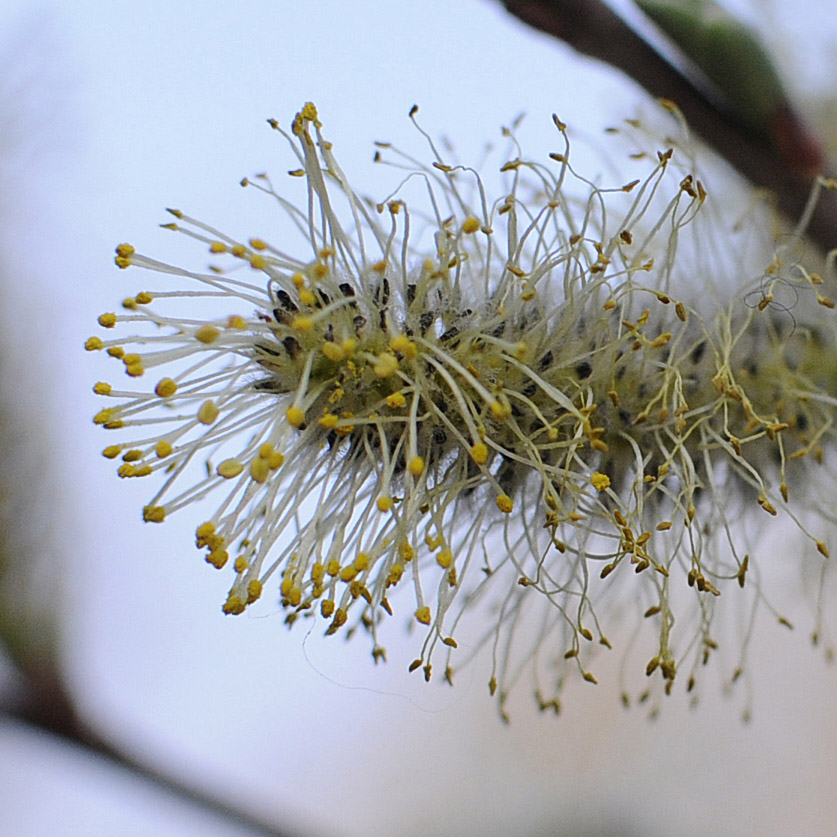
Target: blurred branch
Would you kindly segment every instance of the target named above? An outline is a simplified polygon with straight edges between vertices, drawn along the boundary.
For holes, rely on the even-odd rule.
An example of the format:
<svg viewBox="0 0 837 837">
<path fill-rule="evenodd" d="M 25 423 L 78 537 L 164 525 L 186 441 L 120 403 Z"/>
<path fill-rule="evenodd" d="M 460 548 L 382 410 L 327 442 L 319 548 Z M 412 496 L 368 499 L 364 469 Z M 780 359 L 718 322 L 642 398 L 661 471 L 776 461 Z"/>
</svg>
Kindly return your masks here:
<svg viewBox="0 0 837 837">
<path fill-rule="evenodd" d="M 816 174 L 827 174 L 815 141 L 789 107 L 776 114 L 775 142 L 770 144 L 755 136 L 732 115 L 714 102 L 685 75 L 669 63 L 602 0 L 501 0 L 509 12 L 534 28 L 560 39 L 581 53 L 602 61 L 622 71 L 655 97 L 671 100 L 676 104 L 693 130 L 711 147 L 751 182 L 775 193 L 779 208 L 792 219 L 797 219 L 803 214 Z M 819 201 L 807 229 L 807 235 L 826 252 L 837 247 L 837 192 L 824 195 Z"/>
<path fill-rule="evenodd" d="M 136 777 L 181 800 L 202 809 L 206 813 L 227 820 L 243 832 L 247 831 L 269 837 L 290 837 L 290 833 L 282 830 L 250 811 L 230 805 L 215 795 L 205 792 L 144 764 L 111 745 L 81 721 L 57 671 L 49 664 L 28 673 L 21 698 L 11 707 L 0 707 L 0 716 L 24 722 L 42 731 L 56 735 Z"/>
</svg>

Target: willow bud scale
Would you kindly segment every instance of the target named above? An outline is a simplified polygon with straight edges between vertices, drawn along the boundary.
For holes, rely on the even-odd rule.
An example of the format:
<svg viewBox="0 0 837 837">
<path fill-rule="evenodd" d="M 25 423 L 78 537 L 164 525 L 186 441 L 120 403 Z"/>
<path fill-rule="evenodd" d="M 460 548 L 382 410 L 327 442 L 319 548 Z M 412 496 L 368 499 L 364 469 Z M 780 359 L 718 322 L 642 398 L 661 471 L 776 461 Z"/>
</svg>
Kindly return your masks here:
<svg viewBox="0 0 837 837">
<path fill-rule="evenodd" d="M 758 283 L 706 304 L 705 290 L 684 293 L 677 238 L 702 209 L 707 193 L 694 175 L 674 167 L 671 147 L 647 158 L 646 178 L 605 190 L 574 174 L 565 125 L 554 120 L 564 149 L 542 165 L 517 156 L 501 166 L 509 188 L 492 199 L 475 171 L 445 162 L 433 143 L 430 167 L 396 156 L 427 188 L 428 202 L 417 210 L 396 193 L 379 204 L 358 197 L 337 163 L 312 105 L 307 104 L 284 134 L 298 158 L 291 175 L 307 182 L 308 204 L 299 209 L 280 196 L 265 175 L 246 182 L 276 199 L 308 242 L 305 254 L 293 255 L 260 238 L 237 241 L 175 209 L 168 227 L 191 237 L 228 264 L 197 273 L 155 261 L 122 243 L 115 264 L 189 281 L 190 290 L 141 292 L 98 320 L 115 338 L 90 337 L 85 348 L 105 351 L 123 365 L 129 387 L 98 382 L 93 390 L 109 401 L 93 421 L 128 438 L 103 449 L 123 478 L 153 476 L 163 483 L 142 510 L 145 521 L 158 522 L 210 496 L 219 504 L 195 532 L 208 563 L 233 577 L 223 611 L 239 615 L 268 590 L 276 589 L 290 625 L 304 617 L 321 619 L 328 635 L 359 623 L 371 634 L 374 659 L 385 657 L 379 635 L 386 615 L 406 613 L 425 635 L 414 663 L 430 679 L 432 659 L 441 658 L 447 679 L 482 644 L 494 647 L 490 686 L 502 699 L 523 670 L 532 669 L 540 707 L 557 709 L 557 693 L 572 670 L 591 683 L 594 646 L 612 646 L 604 628 L 636 610 L 652 655 L 645 672 L 669 691 L 684 665 L 688 689 L 717 643 L 710 629 L 718 595 L 745 611 L 763 592 L 744 600 L 755 560 L 747 511 L 793 518 L 811 545 L 807 560 L 823 560 L 829 549 L 793 509 L 793 497 L 809 495 L 810 466 L 833 436 L 837 356 L 821 278 L 771 253 Z M 772 305 L 777 286 L 811 302 L 809 322 L 792 329 Z M 209 304 L 224 308 L 219 316 L 202 316 Z"/>
</svg>

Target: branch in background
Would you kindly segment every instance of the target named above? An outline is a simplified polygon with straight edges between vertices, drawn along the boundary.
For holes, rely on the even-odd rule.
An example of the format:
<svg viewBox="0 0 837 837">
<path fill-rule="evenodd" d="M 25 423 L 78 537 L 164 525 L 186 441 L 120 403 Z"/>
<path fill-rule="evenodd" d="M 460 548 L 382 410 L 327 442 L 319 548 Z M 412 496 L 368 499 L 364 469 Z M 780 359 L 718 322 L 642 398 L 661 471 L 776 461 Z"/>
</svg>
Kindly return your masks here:
<svg viewBox="0 0 837 837">
<path fill-rule="evenodd" d="M 625 73 L 653 96 L 674 101 L 691 128 L 711 147 L 754 184 L 776 193 L 778 207 L 792 219 L 803 216 L 816 174 L 826 174 L 818 146 L 788 105 L 782 107 L 775 115 L 771 129 L 773 142 L 769 143 L 757 137 L 732 115 L 720 107 L 679 70 L 669 63 L 601 0 L 501 0 L 509 12 L 535 28 L 562 40 L 581 53 L 605 62 Z M 837 194 L 832 192 L 819 200 L 807 228 L 807 235 L 826 252 L 837 247 Z"/>
<path fill-rule="evenodd" d="M 84 752 L 98 756 L 115 768 L 121 769 L 137 779 L 145 781 L 182 802 L 192 804 L 197 811 L 225 820 L 242 831 L 265 837 L 290 837 L 289 832 L 283 830 L 249 810 L 229 804 L 217 796 L 148 766 L 111 745 L 80 720 L 60 678 L 51 666 L 46 666 L 40 673 L 26 678 L 23 695 L 14 708 L 0 707 L 0 720 L 4 717 L 25 722 L 41 731 L 55 735 L 80 748 Z"/>
</svg>

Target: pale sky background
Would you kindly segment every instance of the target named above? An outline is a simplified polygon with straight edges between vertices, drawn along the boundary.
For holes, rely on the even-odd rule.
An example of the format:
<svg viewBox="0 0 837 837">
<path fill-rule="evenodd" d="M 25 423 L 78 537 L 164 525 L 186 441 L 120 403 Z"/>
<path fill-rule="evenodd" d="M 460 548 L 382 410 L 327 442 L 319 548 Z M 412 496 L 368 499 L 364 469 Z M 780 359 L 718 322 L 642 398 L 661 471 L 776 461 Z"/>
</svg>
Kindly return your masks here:
<svg viewBox="0 0 837 837">
<path fill-rule="evenodd" d="M 740 722 L 741 694 L 727 698 L 709 677 L 699 711 L 690 712 L 680 691 L 652 724 L 641 709 L 621 710 L 617 684 L 568 687 L 560 719 L 537 715 L 524 686 L 512 704 L 513 724 L 501 725 L 480 671 L 451 690 L 406 674 L 412 645 L 389 641 L 390 664 L 374 668 L 364 638 L 352 644 L 287 631 L 268 594 L 254 615 L 230 620 L 219 612 L 227 578 L 213 573 L 193 546 L 194 519 L 186 513 L 160 527 L 142 526 L 139 513 L 150 487 L 142 481 L 119 481 L 99 452 L 108 441 L 89 419 L 99 406 L 89 386 L 112 369 L 80 348 L 99 315 L 142 287 L 145 277 L 112 266 L 113 246 L 125 240 L 164 260 L 197 266 L 204 254 L 159 227 L 172 205 L 242 238 L 281 236 L 282 218 L 264 197 L 237 186 L 241 177 L 265 170 L 281 175 L 293 162 L 266 117 L 287 123 L 304 101 L 315 100 L 342 167 L 362 189 L 378 195 L 394 183 L 371 165 L 374 139 L 420 149 L 406 112 L 418 102 L 423 126 L 433 135 L 448 134 L 466 161 L 520 112 L 528 114 L 520 135 L 532 156 L 553 148 L 553 110 L 584 138 L 634 112 L 639 96 L 623 79 L 518 24 L 489 0 L 238 2 L 83 0 L 48 3 L 7 0 L 0 8 L 0 72 L 16 87 L 17 190 L 0 198 L 16 285 L 3 293 L 20 314 L 3 320 L 16 346 L 26 348 L 22 393 L 50 456 L 44 529 L 55 531 L 55 580 L 65 571 L 71 582 L 55 595 L 67 608 L 67 672 L 86 715 L 117 743 L 301 834 L 347 837 L 402 835 L 596 834 L 831 835 L 837 815 L 833 778 L 837 770 L 837 670 L 809 647 L 806 627 L 791 635 L 764 622 L 751 652 L 755 718 L 748 726 Z M 0 724 L 0 832 L 24 835 L 242 834 L 13 726 Z M 807 4 L 778 0 L 779 57 L 810 95 L 834 89 L 837 24 L 829 0 Z"/>
</svg>

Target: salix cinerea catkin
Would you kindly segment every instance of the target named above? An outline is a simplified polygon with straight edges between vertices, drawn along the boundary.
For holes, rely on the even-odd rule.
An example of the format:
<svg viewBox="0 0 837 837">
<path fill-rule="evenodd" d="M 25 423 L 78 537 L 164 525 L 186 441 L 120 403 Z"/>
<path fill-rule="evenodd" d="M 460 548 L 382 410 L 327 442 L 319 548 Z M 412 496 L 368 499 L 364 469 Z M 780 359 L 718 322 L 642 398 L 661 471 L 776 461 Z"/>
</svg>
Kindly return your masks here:
<svg viewBox="0 0 837 837">
<path fill-rule="evenodd" d="M 429 677 L 437 659 L 447 679 L 482 646 L 492 648 L 490 687 L 502 700 L 522 672 L 530 672 L 540 707 L 558 709 L 558 692 L 569 673 L 595 683 L 595 649 L 639 644 L 646 649 L 641 669 L 668 693 L 678 681 L 688 690 L 718 644 L 745 645 L 747 635 L 715 635 L 712 618 L 723 607 L 746 615 L 769 594 L 759 584 L 759 565 L 777 558 L 755 531 L 791 521 L 802 533 L 801 562 L 825 563 L 832 514 L 811 517 L 810 508 L 834 481 L 827 465 L 837 414 L 834 324 L 823 280 L 792 257 L 805 225 L 776 243 L 765 224 L 739 219 L 738 232 L 704 223 L 708 193 L 689 167 L 687 142 L 633 155 L 645 176 L 607 190 L 582 177 L 572 167 L 567 127 L 555 118 L 560 150 L 542 162 L 527 160 L 511 137 L 500 194 L 490 194 L 476 171 L 448 162 L 431 141 L 427 167 L 383 144 L 377 154 L 408 171 L 399 189 L 379 204 L 358 196 L 338 164 L 312 104 L 305 105 L 285 135 L 297 157 L 291 176 L 305 179 L 308 199 L 299 207 L 284 199 L 264 174 L 246 183 L 273 197 L 307 241 L 301 252 L 287 252 L 280 242 L 230 237 L 174 209 L 170 228 L 191 237 L 223 264 L 200 273 L 161 263 L 121 243 L 115 263 L 188 284 L 188 290 L 144 290 L 98 320 L 109 334 L 86 341 L 121 362 L 129 384 L 96 383 L 107 404 L 93 419 L 118 438 L 103 451 L 124 478 L 151 476 L 160 484 L 143 511 L 145 521 L 160 522 L 187 506 L 206 509 L 195 534 L 208 562 L 233 578 L 223 611 L 239 615 L 265 594 L 279 599 L 290 623 L 321 619 L 326 635 L 365 628 L 376 660 L 385 657 L 380 635 L 387 618 L 416 623 L 423 635 L 412 668 Z M 709 234 L 719 235 L 728 251 L 713 264 Z M 423 206 L 401 196 L 417 181 L 424 187 Z"/>
</svg>

